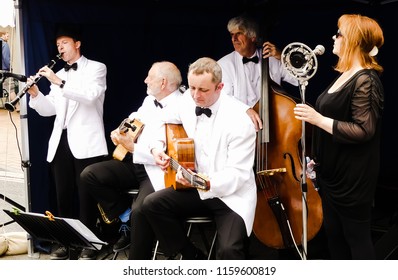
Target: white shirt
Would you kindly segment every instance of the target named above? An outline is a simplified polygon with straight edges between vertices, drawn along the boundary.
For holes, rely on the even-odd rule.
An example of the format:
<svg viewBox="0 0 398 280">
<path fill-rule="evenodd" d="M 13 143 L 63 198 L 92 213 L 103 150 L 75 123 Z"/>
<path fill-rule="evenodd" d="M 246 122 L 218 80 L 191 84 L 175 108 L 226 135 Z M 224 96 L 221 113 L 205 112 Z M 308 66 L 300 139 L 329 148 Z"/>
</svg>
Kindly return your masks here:
<svg viewBox="0 0 398 280">
<path fill-rule="evenodd" d="M 249 62 L 243 65 L 242 58 L 243 58 L 238 52 L 234 51 L 227 55 L 221 58 L 218 62 L 222 69 L 222 80 L 224 84 L 222 91 L 223 94 L 231 95 L 251 107 L 252 107 L 257 103 L 261 95 L 261 73 L 262 71 L 261 66 L 262 60 L 261 49 L 257 49 L 256 54 L 259 58 L 259 63 Z M 273 57 L 269 57 L 269 74 L 271 79 L 275 82 L 280 85 L 282 80 L 298 87 L 298 80 L 289 74 L 289 72 L 283 68 L 281 61 Z"/>
<path fill-rule="evenodd" d="M 209 157 L 210 153 L 209 149 L 210 149 L 212 140 L 210 136 L 212 135 L 213 131 L 214 124 L 219 106 L 220 100 L 218 100 L 208 109 L 211 109 L 212 113 L 210 117 L 208 117 L 204 114 L 197 116 L 196 126 L 194 140 L 195 138 L 195 164 L 197 172 L 204 175 L 209 174 L 209 167 L 211 166 Z"/>
</svg>

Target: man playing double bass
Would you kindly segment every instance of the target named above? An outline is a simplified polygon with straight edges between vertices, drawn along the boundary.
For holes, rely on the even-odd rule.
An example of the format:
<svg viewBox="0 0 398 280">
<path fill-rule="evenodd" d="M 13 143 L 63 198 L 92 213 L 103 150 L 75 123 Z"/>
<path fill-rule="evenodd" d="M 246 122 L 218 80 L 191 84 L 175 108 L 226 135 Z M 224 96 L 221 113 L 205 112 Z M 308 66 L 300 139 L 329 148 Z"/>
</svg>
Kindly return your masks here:
<svg viewBox="0 0 398 280">
<path fill-rule="evenodd" d="M 258 48 L 259 27 L 253 19 L 245 16 L 238 16 L 229 20 L 227 27 L 231 35 L 234 51 L 220 59 L 219 63 L 223 71 L 224 93 L 233 96 L 247 105 L 247 113 L 255 125 L 257 132 L 256 159 L 255 164 L 257 191 L 257 203 L 253 231 L 257 238 L 269 247 L 278 248 L 291 247 L 295 241 L 302 239 L 300 235 L 304 232 L 303 228 L 302 211 L 297 205 L 302 205 L 302 183 L 300 179 L 302 172 L 298 148 L 301 138 L 302 125 L 294 119 L 293 109 L 296 104 L 293 98 L 285 94 L 282 87 L 278 87 L 283 81 L 298 87 L 298 80 L 289 74 L 280 61 L 282 53 L 270 42 L 263 43 L 262 49 Z M 308 235 L 312 235 L 319 229 L 322 219 L 319 195 L 313 187 L 308 187 L 309 192 L 307 207 L 309 212 L 309 219 L 316 224 Z M 268 57 L 268 64 L 261 62 Z M 291 115 L 285 114 L 290 111 Z"/>
<path fill-rule="evenodd" d="M 231 36 L 231 40 L 234 48 L 234 51 L 226 55 L 217 61 L 222 68 L 224 88 L 222 92 L 226 94 L 231 95 L 249 106 L 247 112 L 255 125 L 257 131 L 262 128 L 262 121 L 258 113 L 252 109 L 259 100 L 261 95 L 262 69 L 262 60 L 269 57 L 269 74 L 271 79 L 279 85 L 284 81 L 298 87 L 298 81 L 283 68 L 280 60 L 281 56 L 280 50 L 273 44 L 269 42 L 264 42 L 262 52 L 258 46 L 259 28 L 257 24 L 253 19 L 243 16 L 238 16 L 229 20 L 227 28 Z"/>
</svg>

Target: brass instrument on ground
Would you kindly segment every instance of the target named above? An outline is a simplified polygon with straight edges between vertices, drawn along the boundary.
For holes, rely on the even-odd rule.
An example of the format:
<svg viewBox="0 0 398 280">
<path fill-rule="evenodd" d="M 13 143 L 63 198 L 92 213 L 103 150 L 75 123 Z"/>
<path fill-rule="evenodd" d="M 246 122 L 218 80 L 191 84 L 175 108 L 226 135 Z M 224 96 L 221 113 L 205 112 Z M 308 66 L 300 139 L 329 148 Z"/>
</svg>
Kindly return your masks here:
<svg viewBox="0 0 398 280">
<path fill-rule="evenodd" d="M 101 215 L 101 216 L 103 220 L 106 224 L 111 224 L 119 219 L 117 218 L 113 218 L 115 219 L 110 220 L 103 209 L 99 203 L 98 202 L 97 206 Z"/>
</svg>

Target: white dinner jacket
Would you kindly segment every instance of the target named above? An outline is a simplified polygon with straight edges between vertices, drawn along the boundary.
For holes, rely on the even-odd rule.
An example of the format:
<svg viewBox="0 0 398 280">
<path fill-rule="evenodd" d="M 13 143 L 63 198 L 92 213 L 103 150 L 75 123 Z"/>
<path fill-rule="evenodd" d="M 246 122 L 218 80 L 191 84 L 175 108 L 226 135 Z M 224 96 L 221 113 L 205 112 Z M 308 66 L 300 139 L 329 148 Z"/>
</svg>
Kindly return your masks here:
<svg viewBox="0 0 398 280">
<path fill-rule="evenodd" d="M 105 135 L 103 119 L 103 106 L 106 88 L 106 76 L 107 70 L 105 64 L 85 58 L 82 55 L 77 62 L 78 66 L 77 71 L 69 70 L 70 74 L 62 69 L 55 74 L 67 82 L 62 90 L 58 85 L 51 85 L 49 94 L 45 96 L 41 92 L 34 98 L 30 98 L 29 106 L 35 110 L 42 116 L 55 116 L 54 124 L 48 147 L 47 160 L 49 163 L 53 160 L 64 128 L 64 124 L 69 100 L 73 100 L 71 109 L 71 113 L 67 128 L 67 134 L 69 146 L 74 157 L 78 159 L 88 158 L 97 156 L 108 155 L 108 150 Z"/>
<path fill-rule="evenodd" d="M 257 197 L 256 184 L 253 169 L 256 134 L 254 126 L 252 122 L 246 113 L 246 105 L 229 96 L 221 95 L 220 105 L 217 113 L 215 117 L 211 138 L 209 161 L 209 174 L 204 174 L 209 177 L 211 184 L 210 190 L 206 192 L 198 190 L 201 198 L 206 199 L 216 197 L 220 199 L 234 211 L 242 217 L 245 223 L 248 236 L 250 235 L 253 226 Z M 180 99 L 178 106 L 163 113 L 163 118 L 165 123 L 182 123 L 183 126 L 188 136 L 196 141 L 194 136 L 197 118 L 195 114 L 195 104 L 188 89 Z"/>
<path fill-rule="evenodd" d="M 134 163 L 143 164 L 155 191 L 162 189 L 165 187 L 164 173 L 160 167 L 156 163 L 150 151 L 149 147 L 159 132 L 158 127 L 161 120 L 161 111 L 166 110 L 171 105 L 178 103 L 178 99 L 181 95 L 178 89 L 160 101 L 164 109 L 154 106 L 154 96 L 146 96 L 142 105 L 137 111 L 130 114 L 129 119 L 138 119 L 145 125 L 141 134 L 134 145 L 133 159 Z"/>
</svg>

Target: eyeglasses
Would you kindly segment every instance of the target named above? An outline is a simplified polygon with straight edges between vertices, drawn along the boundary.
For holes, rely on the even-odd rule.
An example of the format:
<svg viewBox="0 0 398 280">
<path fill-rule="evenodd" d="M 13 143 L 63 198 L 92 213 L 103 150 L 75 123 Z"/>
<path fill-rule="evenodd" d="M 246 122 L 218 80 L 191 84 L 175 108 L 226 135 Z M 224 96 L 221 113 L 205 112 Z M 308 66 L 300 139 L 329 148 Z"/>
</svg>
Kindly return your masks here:
<svg viewBox="0 0 398 280">
<path fill-rule="evenodd" d="M 337 32 L 335 36 L 336 36 L 336 39 L 340 37 L 344 37 L 343 36 L 340 30 L 337 30 Z"/>
</svg>

